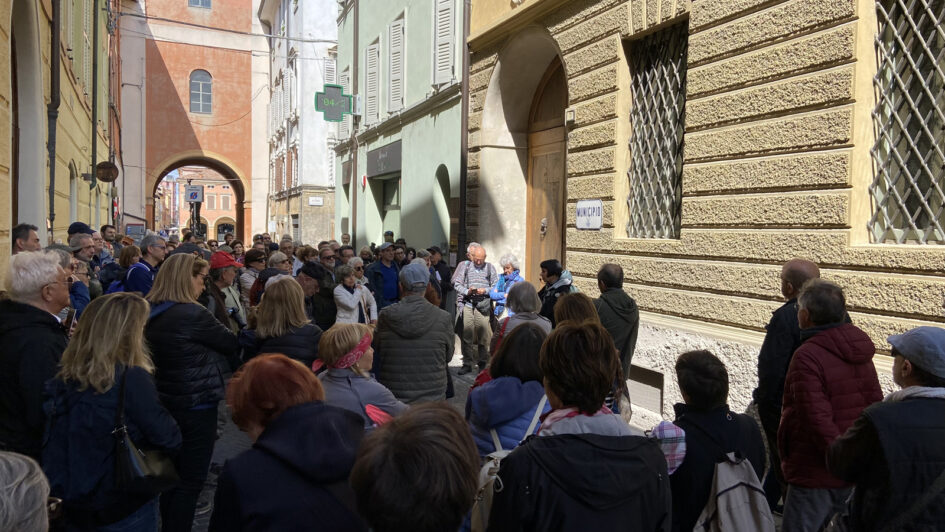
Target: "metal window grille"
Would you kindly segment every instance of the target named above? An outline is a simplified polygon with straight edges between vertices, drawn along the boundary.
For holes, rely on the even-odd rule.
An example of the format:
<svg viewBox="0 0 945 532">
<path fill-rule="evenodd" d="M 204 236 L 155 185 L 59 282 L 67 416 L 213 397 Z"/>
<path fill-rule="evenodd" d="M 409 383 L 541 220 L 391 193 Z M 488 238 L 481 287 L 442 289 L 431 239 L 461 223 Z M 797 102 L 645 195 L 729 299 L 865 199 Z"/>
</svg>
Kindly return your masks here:
<svg viewBox="0 0 945 532">
<path fill-rule="evenodd" d="M 870 188 L 873 210 L 870 227 L 874 241 L 880 243 L 927 243 L 945 244 L 945 232 L 942 219 L 945 212 L 945 88 L 945 0 L 876 0 L 878 30 L 875 41 L 877 57 L 877 73 L 874 78 L 874 87 L 877 103 L 873 115 L 875 143 L 871 151 L 874 165 L 874 178 Z"/>
<path fill-rule="evenodd" d="M 632 132 L 630 141 L 631 163 L 628 173 L 630 182 L 628 236 L 635 238 L 678 238 L 681 222 L 682 175 L 688 35 L 688 21 L 667 28 L 630 44 L 628 52 L 633 102 L 630 115 Z"/>
</svg>

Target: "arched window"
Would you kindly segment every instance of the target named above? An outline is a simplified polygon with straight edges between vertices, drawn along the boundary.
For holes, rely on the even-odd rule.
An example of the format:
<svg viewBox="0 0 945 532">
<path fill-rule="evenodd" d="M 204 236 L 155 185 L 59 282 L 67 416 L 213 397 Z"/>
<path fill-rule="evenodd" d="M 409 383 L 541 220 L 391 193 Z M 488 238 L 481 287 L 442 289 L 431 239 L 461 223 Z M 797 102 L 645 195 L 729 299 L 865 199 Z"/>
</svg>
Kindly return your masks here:
<svg viewBox="0 0 945 532">
<path fill-rule="evenodd" d="M 208 114 L 212 112 L 212 79 L 209 73 L 203 70 L 194 70 L 190 76 L 190 112 Z"/>
</svg>

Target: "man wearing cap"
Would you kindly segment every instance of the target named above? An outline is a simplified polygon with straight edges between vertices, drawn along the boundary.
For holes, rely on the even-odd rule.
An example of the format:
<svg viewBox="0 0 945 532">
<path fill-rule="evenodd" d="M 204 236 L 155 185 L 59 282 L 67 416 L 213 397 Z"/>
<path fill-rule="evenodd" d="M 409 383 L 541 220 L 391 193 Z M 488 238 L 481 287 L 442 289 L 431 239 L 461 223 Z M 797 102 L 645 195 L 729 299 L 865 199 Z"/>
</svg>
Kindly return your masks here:
<svg viewBox="0 0 945 532">
<path fill-rule="evenodd" d="M 393 243 L 385 242 L 379 246 L 379 260 L 368 265 L 365 271 L 365 275 L 368 280 L 368 284 L 372 291 L 379 309 L 382 309 L 400 300 L 400 296 L 398 287 L 400 267 L 394 260 L 394 252 Z"/>
<path fill-rule="evenodd" d="M 390 243 L 394 243 L 394 232 L 389 230 L 384 232 L 383 237 L 385 243 L 389 242 Z"/>
<path fill-rule="evenodd" d="M 453 354 L 454 338 L 450 317 L 446 312 L 430 304 L 424 296 L 431 275 L 424 264 L 409 264 L 399 271 L 399 282 L 404 298 L 398 303 L 387 307 L 380 312 L 375 337 L 376 346 L 375 365 L 377 380 L 391 391 L 397 398 L 407 404 L 444 399 L 447 389 L 447 368 Z"/>
<path fill-rule="evenodd" d="M 74 235 L 79 234 L 85 234 L 90 236 L 95 232 L 87 223 L 77 221 L 70 224 L 67 230 L 67 235 L 70 240 Z"/>
<path fill-rule="evenodd" d="M 302 288 L 305 299 L 305 308 L 307 316 L 322 330 L 326 330 L 334 324 L 337 314 L 337 308 L 334 302 L 333 295 L 330 291 L 327 298 L 322 294 L 328 273 L 326 269 L 318 263 L 306 262 L 300 269 L 295 279 Z M 329 298 L 331 305 L 327 303 Z"/>
<path fill-rule="evenodd" d="M 826 458 L 831 474 L 857 485 L 846 517 L 849 530 L 941 530 L 945 521 L 945 395 L 945 328 L 923 326 L 887 338 L 892 347 L 894 381 L 902 389 L 886 396 L 884 400 L 867 408 L 848 430 L 831 445 Z"/>
</svg>

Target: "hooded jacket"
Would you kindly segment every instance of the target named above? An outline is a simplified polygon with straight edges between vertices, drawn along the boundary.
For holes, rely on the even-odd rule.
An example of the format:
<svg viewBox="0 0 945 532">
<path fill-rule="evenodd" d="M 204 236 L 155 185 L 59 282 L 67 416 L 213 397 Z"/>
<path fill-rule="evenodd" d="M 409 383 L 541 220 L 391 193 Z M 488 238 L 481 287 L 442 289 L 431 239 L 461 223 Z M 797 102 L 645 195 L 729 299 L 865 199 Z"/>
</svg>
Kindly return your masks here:
<svg viewBox="0 0 945 532">
<path fill-rule="evenodd" d="M 467 398 L 466 415 L 475 442 L 481 457 L 496 451 L 490 430 L 495 430 L 504 450 L 512 450 L 531 434 L 526 432 L 544 395 L 542 383 L 535 381 L 521 382 L 517 377 L 500 377 L 471 390 Z M 551 408 L 546 402 L 541 413 L 549 412 Z"/>
<path fill-rule="evenodd" d="M 67 345 L 68 339 L 63 328 L 52 314 L 31 305 L 8 300 L 0 302 L 0 375 L 0 448 L 39 458 L 45 419 L 43 412 L 43 395 L 44 383 L 55 375 L 63 352 Z"/>
<path fill-rule="evenodd" d="M 316 401 L 291 407 L 269 423 L 251 449 L 226 462 L 219 477 L 209 531 L 257 531 L 301 532 L 316 529 L 342 532 L 367 530 L 367 526 L 355 512 L 354 493 L 347 483 L 358 447 L 364 434 L 363 421 L 354 413 Z"/>
<path fill-rule="evenodd" d="M 546 285 L 539 291 L 538 295 L 541 302 L 541 307 L 539 314 L 545 317 L 555 326 L 554 313 L 554 307 L 561 296 L 565 294 L 577 291 L 576 287 L 572 286 L 573 278 L 570 271 L 564 270 L 556 281 L 550 285 Z"/>
<path fill-rule="evenodd" d="M 599 298 L 593 301 L 603 326 L 610 334 L 618 351 L 624 377 L 628 379 L 631 361 L 635 348 L 638 334 L 639 322 L 639 312 L 636 301 L 619 288 L 612 288 L 603 292 Z"/>
<path fill-rule="evenodd" d="M 204 307 L 195 303 L 164 303 L 152 306 L 151 316 L 145 328 L 145 337 L 151 348 L 153 362 L 155 366 L 155 379 L 161 402 L 171 411 L 187 410 L 199 405 L 216 404 L 224 397 L 224 373 L 228 373 L 236 364 L 239 346 L 237 336 L 222 324 Z"/>
<path fill-rule="evenodd" d="M 508 293 L 514 284 L 523 280 L 518 269 L 516 269 L 509 275 L 504 273 L 499 275 L 498 283 L 489 291 L 490 298 L 496 302 L 494 312 L 496 316 L 500 316 L 504 311 L 506 307 L 506 302 Z"/>
<path fill-rule="evenodd" d="M 875 352 L 874 344 L 866 333 L 852 324 L 842 323 L 801 330 L 802 344 L 792 356 L 785 382 L 781 423 L 778 432 L 778 446 L 782 459 L 782 469 L 787 483 L 810 488 L 847 488 L 847 483 L 829 473 L 826 464 L 826 452 L 831 443 L 848 429 L 867 406 L 882 399 L 882 394 L 872 359 Z"/>
<path fill-rule="evenodd" d="M 413 295 L 403 298 L 400 302 L 382 309 L 378 321 L 375 337 L 376 354 L 375 359 L 377 380 L 391 391 L 398 400 L 408 403 L 445 399 L 447 384 L 447 366 L 453 355 L 455 336 L 449 314 L 427 302 L 421 295 Z"/>
<path fill-rule="evenodd" d="M 630 435 L 630 428 L 624 424 L 622 435 L 601 435 L 589 431 L 530 437 L 502 461 L 496 484 L 501 480 L 502 490 L 495 492 L 489 522 L 489 531 L 535 531 L 612 530 L 669 531 L 671 526 L 671 494 L 665 459 L 656 442 L 643 436 Z M 594 418 L 586 418 L 581 421 L 595 426 Z M 554 425 L 560 431 L 566 420 Z"/>
</svg>

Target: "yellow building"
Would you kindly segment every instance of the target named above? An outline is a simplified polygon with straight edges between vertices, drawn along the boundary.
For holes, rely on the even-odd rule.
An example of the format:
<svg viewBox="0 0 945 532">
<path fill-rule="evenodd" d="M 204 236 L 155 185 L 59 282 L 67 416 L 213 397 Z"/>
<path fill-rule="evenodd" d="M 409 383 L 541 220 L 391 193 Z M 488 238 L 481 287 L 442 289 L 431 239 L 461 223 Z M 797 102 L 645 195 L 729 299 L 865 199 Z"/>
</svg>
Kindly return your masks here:
<svg viewBox="0 0 945 532">
<path fill-rule="evenodd" d="M 0 0 L 0 31 L 3 41 L 0 45 L 0 278 L 4 277 L 11 250 L 10 229 L 19 222 L 39 226 L 42 241 L 65 240 L 67 228 L 72 221 L 83 221 L 95 227 L 110 222 L 114 186 L 92 179 L 92 139 L 93 73 L 97 70 L 98 77 L 96 162 L 114 161 L 120 153 L 116 132 L 119 121 L 116 82 L 118 41 L 109 33 L 117 22 L 119 1 L 112 0 Z M 59 105 L 55 125 L 55 184 L 50 195 L 50 119 L 54 79 L 52 67 L 58 57 Z M 54 5 L 58 1 L 59 28 L 59 50 L 53 49 Z M 94 26 L 99 29 L 97 60 L 93 59 Z M 100 8 L 95 17 L 94 5 Z"/>
<path fill-rule="evenodd" d="M 652 409 L 667 411 L 675 397 L 673 359 L 685 349 L 708 348 L 722 355 L 732 373 L 733 404 L 744 407 L 754 386 L 757 349 L 772 311 L 780 305 L 780 264 L 796 256 L 819 262 L 823 277 L 844 286 L 853 322 L 868 332 L 880 350 L 888 350 L 887 336 L 922 324 L 942 325 L 945 252 L 943 231 L 945 124 L 945 39 L 939 10 L 884 0 L 743 0 L 733 1 L 645 0 L 472 0 L 467 208 L 470 239 L 482 241 L 493 257 L 512 251 L 524 260 L 528 280 L 537 284 L 537 262 L 559 257 L 584 292 L 596 297 L 596 271 L 606 261 L 623 265 L 627 290 L 643 308 L 646 325 L 634 363 L 644 367 Z M 888 357 L 882 356 L 880 373 L 888 380 Z"/>
</svg>

